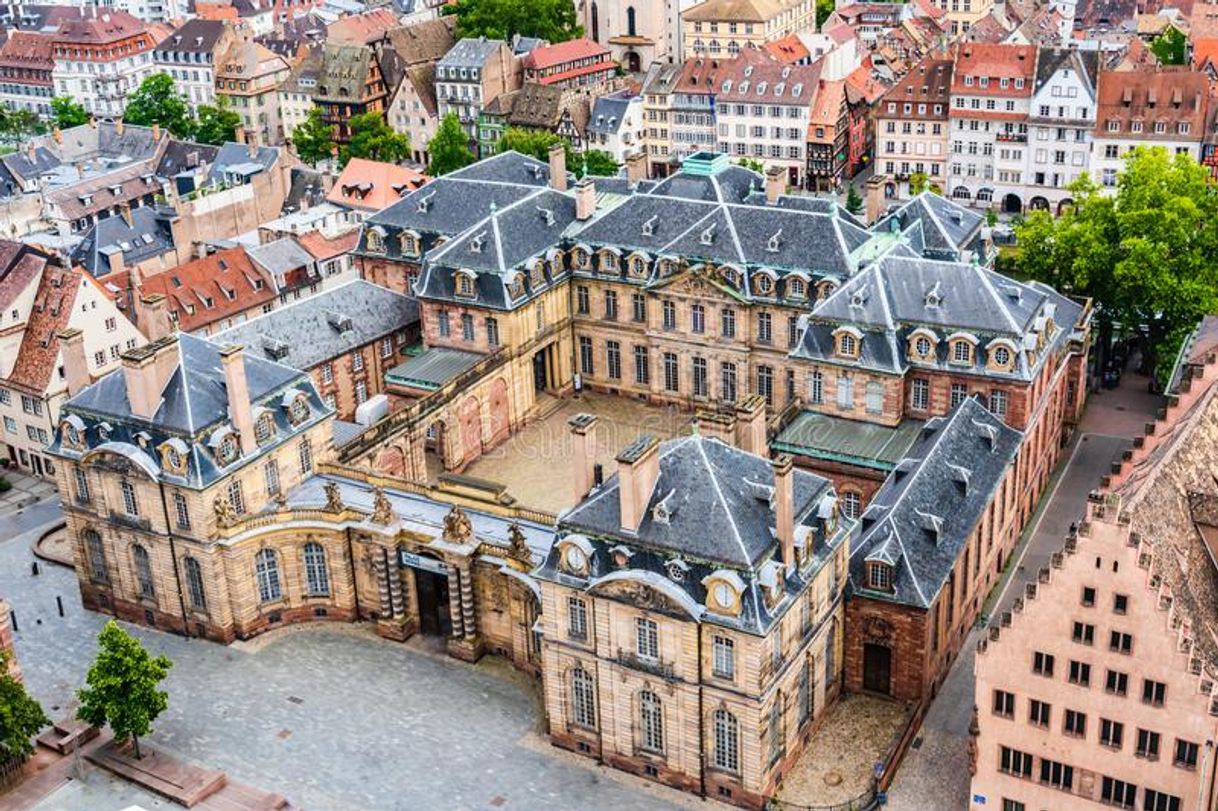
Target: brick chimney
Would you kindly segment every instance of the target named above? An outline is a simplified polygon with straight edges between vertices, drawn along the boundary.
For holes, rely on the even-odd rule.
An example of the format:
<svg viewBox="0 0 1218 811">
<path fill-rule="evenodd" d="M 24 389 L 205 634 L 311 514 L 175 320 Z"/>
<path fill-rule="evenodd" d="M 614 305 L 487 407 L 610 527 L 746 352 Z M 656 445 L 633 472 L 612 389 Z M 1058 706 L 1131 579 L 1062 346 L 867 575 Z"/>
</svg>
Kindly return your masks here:
<svg viewBox="0 0 1218 811">
<path fill-rule="evenodd" d="M 107 260 L 107 274 L 113 274 L 122 272 L 125 266 L 122 250 L 117 246 L 113 246 L 113 250 L 105 255 Z"/>
<path fill-rule="evenodd" d="M 586 177 L 577 181 L 575 188 L 576 212 L 576 220 L 585 221 L 591 219 L 595 213 L 597 205 L 595 183 L 591 178 Z"/>
<path fill-rule="evenodd" d="M 617 456 L 618 468 L 621 530 L 630 533 L 636 533 L 641 523 L 659 474 L 659 442 L 654 436 L 643 435 Z"/>
<path fill-rule="evenodd" d="M 122 353 L 124 379 L 128 401 L 133 415 L 150 420 L 159 408 L 163 390 L 178 363 L 177 339 L 170 336 Z"/>
<path fill-rule="evenodd" d="M 865 210 L 867 223 L 872 224 L 882 217 L 885 212 L 886 207 L 885 188 L 890 179 L 887 175 L 874 175 L 866 181 L 865 192 Z"/>
<path fill-rule="evenodd" d="M 167 336 L 172 333 L 168 309 L 168 302 L 165 296 L 157 292 L 146 297 L 140 297 L 141 311 L 141 318 L 144 335 L 151 341 L 155 341 Z"/>
<path fill-rule="evenodd" d="M 793 488 L 794 472 L 792 458 L 786 454 L 781 454 L 772 460 L 774 479 L 774 505 L 776 537 L 779 543 L 782 559 L 789 573 L 797 569 L 794 532 L 794 499 Z"/>
<path fill-rule="evenodd" d="M 557 143 L 550 146 L 548 154 L 550 179 L 550 186 L 557 191 L 565 191 L 567 187 L 567 170 L 564 144 Z"/>
<path fill-rule="evenodd" d="M 229 418 L 239 435 L 243 454 L 251 452 L 257 445 L 255 436 L 251 405 L 244 363 L 243 346 L 231 345 L 220 350 L 221 361 L 225 377 L 225 384 L 227 395 Z"/>
<path fill-rule="evenodd" d="M 115 134 L 118 136 L 122 136 L 124 131 L 124 122 L 122 116 L 119 116 L 114 119 L 114 124 Z"/>
<path fill-rule="evenodd" d="M 568 421 L 572 438 L 572 451 L 574 494 L 574 503 L 578 504 L 587 496 L 595 484 L 596 430 L 597 416 L 586 413 L 575 414 Z"/>
<path fill-rule="evenodd" d="M 782 167 L 774 166 L 765 171 L 765 181 L 766 199 L 768 205 L 776 205 L 779 198 L 786 192 L 786 172 Z"/>
<path fill-rule="evenodd" d="M 60 351 L 63 361 L 65 377 L 69 397 L 74 397 L 91 382 L 84 345 L 83 332 L 80 328 L 68 328 L 59 333 Z"/>
<path fill-rule="evenodd" d="M 160 139 L 160 126 L 158 122 L 154 122 L 151 126 L 152 137 L 154 142 L 158 142 Z"/>
<path fill-rule="evenodd" d="M 635 185 L 642 181 L 647 179 L 647 158 L 646 154 L 640 151 L 632 154 L 626 157 L 625 163 L 628 181 L 630 185 Z"/>
<path fill-rule="evenodd" d="M 736 426 L 737 446 L 744 451 L 764 457 L 769 455 L 767 445 L 766 406 L 764 397 L 758 393 L 747 397 L 736 405 Z"/>
<path fill-rule="evenodd" d="M 736 417 L 731 414 L 727 414 L 708 409 L 698 409 L 695 414 L 695 422 L 698 433 L 704 437 L 717 439 L 729 446 L 735 447 L 736 441 Z"/>
<path fill-rule="evenodd" d="M 120 215 L 129 228 L 133 226 L 133 221 L 131 205 L 129 201 L 124 201 L 119 204 Z"/>
</svg>

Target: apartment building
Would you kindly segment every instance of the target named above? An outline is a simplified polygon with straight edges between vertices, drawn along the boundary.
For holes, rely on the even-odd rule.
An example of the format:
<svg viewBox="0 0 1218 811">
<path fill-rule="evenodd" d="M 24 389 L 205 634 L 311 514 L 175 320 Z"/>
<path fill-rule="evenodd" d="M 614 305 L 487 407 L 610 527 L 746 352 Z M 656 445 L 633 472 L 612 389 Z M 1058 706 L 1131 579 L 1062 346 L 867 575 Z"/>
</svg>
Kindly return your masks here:
<svg viewBox="0 0 1218 811">
<path fill-rule="evenodd" d="M 1210 100 L 1208 75 L 1182 67 L 1176 68 L 1157 66 L 1152 69 L 1133 71 L 1099 71 L 1098 100 L 1092 157 L 1092 176 L 1104 187 L 1115 190 L 1118 173 L 1124 168 L 1124 155 L 1139 145 L 1160 146 L 1175 154 L 1185 154 L 1200 160 Z"/>
<path fill-rule="evenodd" d="M 705 0 L 680 13 L 684 59 L 703 57 L 717 58 L 732 57 L 750 49 L 760 49 L 766 44 L 800 32 L 810 32 L 816 29 L 816 12 L 814 0 Z"/>
<path fill-rule="evenodd" d="M 619 62 L 629 73 L 641 73 L 654 63 L 679 64 L 682 60 L 680 12 L 695 4 L 698 0 L 656 0 L 642 4 L 636 0 L 585 0 L 578 4 L 583 26 L 588 38 L 610 49 L 614 61 Z"/>
<path fill-rule="evenodd" d="M 962 43 L 955 46 L 952 78 L 949 137 L 951 157 L 946 191 L 956 200 L 987 206 L 997 202 L 1006 211 L 1021 212 L 1023 205 L 1021 193 L 1027 163 L 1028 115 L 1034 84 L 1036 61 L 1036 46 L 980 43 Z"/>
<path fill-rule="evenodd" d="M 705 151 L 713 151 L 719 142 L 715 119 L 715 97 L 718 90 L 716 83 L 727 70 L 725 63 L 710 59 L 694 59 L 676 64 L 652 64 L 643 82 L 644 149 L 648 157 L 649 173 L 652 177 L 666 177 L 689 155 Z"/>
<path fill-rule="evenodd" d="M 143 80 L 157 71 L 151 55 L 156 44 L 144 23 L 127 12 L 101 9 L 93 6 L 76 9 L 78 13 L 63 21 L 54 36 L 52 76 L 56 95 L 72 97 L 91 113 L 100 116 L 121 116 L 125 108 L 127 96 L 137 88 Z"/>
<path fill-rule="evenodd" d="M 227 53 L 235 38 L 232 27 L 227 22 L 195 18 L 185 23 L 158 44 L 153 52 L 154 62 L 158 70 L 168 74 L 174 79 L 179 93 L 186 99 L 194 112 L 202 105 L 214 105 L 216 94 L 215 66 L 218 56 Z"/>
<path fill-rule="evenodd" d="M 1035 85 L 1029 110 L 1027 160 L 1024 173 L 1025 189 L 1022 202 L 1029 209 L 1059 212 L 1062 205 L 1070 200 L 1070 192 L 1066 187 L 1089 169 L 1097 103 L 1098 53 L 1070 48 L 1041 47 L 1038 52 Z M 1019 148 L 1009 144 L 999 144 L 1000 161 L 1003 151 Z"/>
<path fill-rule="evenodd" d="M 437 62 L 435 74 L 435 90 L 441 119 L 451 113 L 455 114 L 472 141 L 477 138 L 477 122 L 485 106 L 502 94 L 520 89 L 522 82 L 522 65 L 508 44 L 500 40 L 466 38 L 459 41 Z"/>
<path fill-rule="evenodd" d="M 847 177 L 850 154 L 851 126 L 848 106 L 846 81 L 842 79 L 829 80 L 822 78 L 818 82 L 814 100 L 810 109 L 807 133 L 807 172 L 805 185 L 815 191 L 831 192 L 841 188 Z"/>
<path fill-rule="evenodd" d="M 12 110 L 25 110 L 41 116 L 49 116 L 51 112 L 50 102 L 54 92 L 53 72 L 55 64 L 53 56 L 54 38 L 51 34 L 11 30 L 0 49 L 0 104 Z"/>
<path fill-rule="evenodd" d="M 888 197 L 907 196 L 909 192 L 909 177 L 915 173 L 925 174 L 930 182 L 946 188 L 949 160 L 950 94 L 954 61 L 940 56 L 929 56 L 913 68 L 884 95 L 875 108 L 875 149 L 874 164 L 879 171 L 891 178 L 894 185 L 885 191 Z"/>
<path fill-rule="evenodd" d="M 612 60 L 608 49 L 587 38 L 579 38 L 552 45 L 545 45 L 535 49 L 522 58 L 524 81 L 569 88 L 603 85 L 611 81 L 616 73 L 617 66 Z"/>
<path fill-rule="evenodd" d="M 278 87 L 290 76 L 290 67 L 284 59 L 257 42 L 243 38 L 233 44 L 216 65 L 216 97 L 225 101 L 231 110 L 240 116 L 246 137 L 251 143 L 264 144 L 282 143 L 283 134 L 279 105 Z"/>
<path fill-rule="evenodd" d="M 809 130 L 812 109 L 818 90 L 819 69 L 815 67 L 784 65 L 764 51 L 750 48 L 735 59 L 722 62 L 713 87 L 719 152 L 738 157 L 747 157 L 760 162 L 768 169 L 776 167 L 785 172 L 789 185 L 802 188 L 807 185 Z M 837 96 L 840 116 L 845 118 L 844 95 L 839 92 Z M 843 126 L 840 131 L 843 142 L 847 134 Z M 826 124 L 820 121 L 822 136 Z M 836 122 L 836 115 L 827 115 Z"/>
<path fill-rule="evenodd" d="M 390 93 L 401 81 L 404 71 L 401 60 L 391 48 L 374 49 L 364 45 L 337 45 L 328 43 L 324 46 L 317 84 L 312 100 L 320 108 L 322 120 L 333 128 L 335 143 L 344 144 L 351 140 L 350 122 L 353 117 L 369 113 L 385 113 L 390 101 Z"/>
</svg>

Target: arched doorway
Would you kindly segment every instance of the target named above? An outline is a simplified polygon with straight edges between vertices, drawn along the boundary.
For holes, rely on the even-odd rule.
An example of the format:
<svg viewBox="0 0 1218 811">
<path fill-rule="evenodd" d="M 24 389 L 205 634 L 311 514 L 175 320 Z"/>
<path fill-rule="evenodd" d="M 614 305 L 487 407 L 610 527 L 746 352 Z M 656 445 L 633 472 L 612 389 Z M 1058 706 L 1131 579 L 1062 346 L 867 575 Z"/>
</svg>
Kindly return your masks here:
<svg viewBox="0 0 1218 811">
<path fill-rule="evenodd" d="M 890 181 L 885 183 L 884 190 L 884 198 L 890 200 L 897 198 L 897 189 L 896 184 Z"/>
<path fill-rule="evenodd" d="M 1006 213 L 1016 214 L 1022 212 L 1023 208 L 1022 202 L 1018 195 L 1009 192 L 1003 199 L 1003 203 L 1002 210 Z"/>
<path fill-rule="evenodd" d="M 863 653 L 863 688 L 868 691 L 880 693 L 887 695 L 891 693 L 891 650 L 888 646 L 874 643 L 865 643 Z"/>
<path fill-rule="evenodd" d="M 447 468 L 448 454 L 449 428 L 443 420 L 436 420 L 427 427 L 425 435 L 425 454 L 438 462 L 438 467 L 442 470 Z M 429 469 L 432 464 L 428 464 Z"/>
<path fill-rule="evenodd" d="M 971 193 L 967 187 L 963 186 L 956 186 L 952 192 L 952 198 L 958 200 L 967 201 L 971 199 Z"/>
<path fill-rule="evenodd" d="M 492 445 L 505 438 L 509 431 L 509 419 L 508 388 L 505 380 L 498 378 L 491 385 L 489 396 L 490 441 Z"/>
<path fill-rule="evenodd" d="M 975 199 L 978 204 L 985 203 L 987 204 L 993 201 L 993 189 L 986 187 L 979 189 Z"/>
<path fill-rule="evenodd" d="M 641 72 L 641 57 L 637 52 L 629 51 L 624 54 L 625 68 L 628 73 L 636 73 Z"/>
<path fill-rule="evenodd" d="M 1074 209 L 1074 201 L 1070 198 L 1065 198 L 1058 203 L 1057 210 L 1057 215 L 1059 216 L 1063 215 L 1066 211 Z"/>
<path fill-rule="evenodd" d="M 1042 196 L 1034 196 L 1029 202 L 1028 207 L 1030 211 L 1048 211 L 1050 207 L 1048 200 Z"/>
</svg>

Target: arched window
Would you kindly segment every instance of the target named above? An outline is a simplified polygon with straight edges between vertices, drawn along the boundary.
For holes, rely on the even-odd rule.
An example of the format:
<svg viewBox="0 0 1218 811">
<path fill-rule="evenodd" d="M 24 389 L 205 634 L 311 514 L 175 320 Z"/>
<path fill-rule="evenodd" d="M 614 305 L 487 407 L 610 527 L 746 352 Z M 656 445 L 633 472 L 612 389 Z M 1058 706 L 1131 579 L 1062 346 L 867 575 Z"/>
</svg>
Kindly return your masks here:
<svg viewBox="0 0 1218 811">
<path fill-rule="evenodd" d="M 188 556 L 183 561 L 190 603 L 195 610 L 206 611 L 206 599 L 200 564 L 196 558 Z"/>
<path fill-rule="evenodd" d="M 626 11 L 627 25 L 627 35 L 632 37 L 637 36 L 636 23 L 636 14 L 634 6 L 629 6 Z"/>
<path fill-rule="evenodd" d="M 640 694 L 640 726 L 642 735 L 641 742 L 642 748 L 650 752 L 662 754 L 664 750 L 663 715 L 661 702 L 658 696 L 650 690 L 643 690 Z"/>
<path fill-rule="evenodd" d="M 105 551 L 102 539 L 99 533 L 92 529 L 87 529 L 84 533 L 84 537 L 91 576 L 95 581 L 108 582 L 109 578 Z"/>
<path fill-rule="evenodd" d="M 596 724 L 595 695 L 593 680 L 590 674 L 578 665 L 572 672 L 572 700 L 573 722 L 577 725 L 589 728 L 595 728 Z"/>
<path fill-rule="evenodd" d="M 329 595 L 330 588 L 325 551 L 321 545 L 315 542 L 310 542 L 304 545 L 304 559 L 307 591 L 310 595 L 319 596 Z"/>
<path fill-rule="evenodd" d="M 139 591 L 141 597 L 151 599 L 155 598 L 155 592 L 149 556 L 147 551 L 142 545 L 133 545 L 132 552 Z"/>
<path fill-rule="evenodd" d="M 843 356 L 852 357 L 857 356 L 857 341 L 854 335 L 847 333 L 843 333 L 839 339 L 839 354 Z"/>
<path fill-rule="evenodd" d="M 739 729 L 737 720 L 727 709 L 717 709 L 713 714 L 713 726 L 714 742 L 713 761 L 715 768 L 734 773 L 739 773 Z"/>
<path fill-rule="evenodd" d="M 844 491 L 840 494 L 841 498 L 841 511 L 844 516 L 851 519 L 857 519 L 861 512 L 861 498 L 859 493 L 851 491 Z"/>
<path fill-rule="evenodd" d="M 256 554 L 256 577 L 260 601 L 267 602 L 279 600 L 282 596 L 280 576 L 276 554 L 272 549 L 263 549 Z"/>
<path fill-rule="evenodd" d="M 593 2 L 591 5 L 591 37 L 593 41 L 599 42 L 599 11 L 597 3 Z"/>
</svg>

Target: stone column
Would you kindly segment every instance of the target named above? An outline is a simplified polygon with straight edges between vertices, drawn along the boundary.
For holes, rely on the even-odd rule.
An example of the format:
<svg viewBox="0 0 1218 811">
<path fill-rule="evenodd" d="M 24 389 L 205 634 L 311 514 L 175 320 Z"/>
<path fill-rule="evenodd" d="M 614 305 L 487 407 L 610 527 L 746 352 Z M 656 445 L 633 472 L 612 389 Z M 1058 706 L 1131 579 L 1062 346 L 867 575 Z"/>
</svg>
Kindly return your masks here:
<svg viewBox="0 0 1218 811">
<path fill-rule="evenodd" d="M 403 617 L 406 613 L 404 590 L 402 582 L 401 573 L 395 564 L 387 573 L 389 603 L 393 617 Z"/>
<path fill-rule="evenodd" d="M 380 546 L 373 554 L 373 567 L 376 575 L 378 594 L 380 602 L 379 619 L 376 625 L 377 635 L 398 641 L 404 641 L 418 629 L 408 618 L 396 553 L 391 560 L 389 549 Z"/>
<path fill-rule="evenodd" d="M 476 617 L 474 611 L 474 598 L 472 582 L 472 575 L 468 562 L 460 569 L 460 597 L 465 640 L 472 643 L 476 635 Z"/>
<path fill-rule="evenodd" d="M 383 618 L 390 618 L 394 615 L 391 601 L 388 574 L 387 554 L 383 548 L 379 548 L 373 554 L 373 569 L 376 577 L 379 603 L 379 615 Z"/>
<path fill-rule="evenodd" d="M 450 563 L 447 574 L 448 580 L 449 611 L 452 628 L 451 632 L 453 640 L 459 640 L 463 635 L 463 618 L 461 606 L 459 574 L 457 568 Z"/>
</svg>

